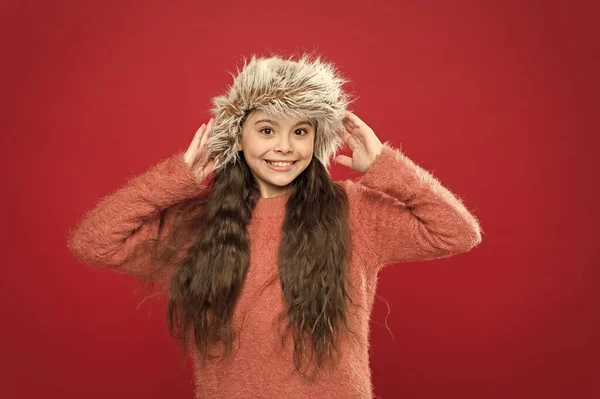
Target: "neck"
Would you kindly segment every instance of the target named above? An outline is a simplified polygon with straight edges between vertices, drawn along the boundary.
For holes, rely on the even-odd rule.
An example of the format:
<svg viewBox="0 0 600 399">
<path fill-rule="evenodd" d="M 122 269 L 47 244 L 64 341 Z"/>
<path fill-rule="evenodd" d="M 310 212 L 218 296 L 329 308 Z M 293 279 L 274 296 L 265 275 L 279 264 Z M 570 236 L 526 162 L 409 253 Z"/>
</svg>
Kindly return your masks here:
<svg viewBox="0 0 600 399">
<path fill-rule="evenodd" d="M 253 211 L 253 215 L 258 217 L 265 216 L 280 216 L 285 214 L 286 203 L 289 198 L 290 193 L 289 191 L 272 197 L 260 197 Z"/>
</svg>

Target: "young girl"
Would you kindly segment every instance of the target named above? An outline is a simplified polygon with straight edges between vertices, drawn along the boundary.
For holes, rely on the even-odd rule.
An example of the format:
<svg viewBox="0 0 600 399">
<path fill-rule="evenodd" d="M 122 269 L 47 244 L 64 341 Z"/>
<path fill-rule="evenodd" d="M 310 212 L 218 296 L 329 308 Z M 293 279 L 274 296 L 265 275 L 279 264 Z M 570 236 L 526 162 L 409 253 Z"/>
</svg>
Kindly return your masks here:
<svg viewBox="0 0 600 399">
<path fill-rule="evenodd" d="M 162 285 L 168 294 L 167 318 L 171 334 L 179 339 L 193 362 L 197 398 L 372 398 L 372 386 L 368 355 L 370 318 L 379 270 L 386 264 L 448 257 L 468 251 L 482 241 L 478 222 L 461 201 L 430 174 L 386 142 L 382 144 L 371 128 L 347 108 L 351 102 L 340 86 L 345 82 L 332 64 L 305 54 L 298 59 L 252 57 L 237 74 L 227 96 L 214 98 L 214 117 L 200 127 L 187 150 L 176 154 L 129 181 L 126 186 L 99 202 L 70 234 L 68 247 L 81 261 L 134 274 L 143 281 Z M 334 160 L 362 174 L 359 180 L 332 181 L 326 167 L 344 142 L 352 151 L 352 157 L 338 155 Z"/>
</svg>

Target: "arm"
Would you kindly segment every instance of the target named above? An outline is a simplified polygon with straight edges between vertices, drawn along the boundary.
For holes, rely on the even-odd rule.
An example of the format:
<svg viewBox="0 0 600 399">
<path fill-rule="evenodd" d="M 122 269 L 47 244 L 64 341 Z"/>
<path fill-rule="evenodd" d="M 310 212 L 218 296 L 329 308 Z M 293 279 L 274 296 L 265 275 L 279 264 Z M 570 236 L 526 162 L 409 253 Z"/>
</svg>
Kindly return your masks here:
<svg viewBox="0 0 600 399">
<path fill-rule="evenodd" d="M 139 260 L 135 262 L 126 262 L 128 256 L 138 243 L 149 238 L 157 238 L 159 223 L 159 212 L 176 204 L 199 194 L 204 188 L 185 161 L 183 153 L 179 153 L 153 166 L 144 173 L 131 179 L 125 186 L 114 193 L 105 197 L 90 211 L 84 216 L 75 229 L 69 231 L 68 248 L 80 260 L 87 264 L 115 268 L 133 274 L 141 273 L 146 260 Z M 168 225 L 172 217 L 167 209 L 163 234 L 168 231 Z"/>
<path fill-rule="evenodd" d="M 400 262 L 442 258 L 468 251 L 481 242 L 481 229 L 477 220 L 465 207 L 459 198 L 455 196 L 428 172 L 418 166 L 399 150 L 392 148 L 386 141 L 381 151 L 364 175 L 357 182 L 347 182 L 353 208 L 352 212 L 363 238 L 379 266 Z"/>
</svg>

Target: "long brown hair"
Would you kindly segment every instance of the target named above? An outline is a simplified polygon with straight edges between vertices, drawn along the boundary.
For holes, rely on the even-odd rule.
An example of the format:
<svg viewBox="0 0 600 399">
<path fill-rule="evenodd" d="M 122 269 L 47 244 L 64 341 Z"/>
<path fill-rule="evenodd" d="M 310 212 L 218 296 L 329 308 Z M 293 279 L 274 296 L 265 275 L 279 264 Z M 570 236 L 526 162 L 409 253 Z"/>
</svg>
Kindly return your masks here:
<svg viewBox="0 0 600 399">
<path fill-rule="evenodd" d="M 174 269 L 168 293 L 167 322 L 171 335 L 179 340 L 184 350 L 192 340 L 200 352 L 208 358 L 215 358 L 207 352 L 212 344 L 221 341 L 225 344 L 225 357 L 231 353 L 234 334 L 231 323 L 235 304 L 239 297 L 250 260 L 250 242 L 247 226 L 260 196 L 260 189 L 240 151 L 240 162 L 228 166 L 215 173 L 201 196 L 179 204 L 173 212 L 173 224 L 166 238 L 160 239 L 165 221 L 166 210 L 161 211 L 158 237 L 141 244 L 138 250 L 151 251 L 153 264 L 168 265 Z M 302 361 L 311 349 L 318 370 L 329 359 L 334 359 L 333 351 L 340 355 L 335 338 L 342 328 L 354 334 L 348 323 L 346 298 L 352 301 L 348 294 L 350 284 L 347 267 L 352 256 L 348 196 L 341 184 L 332 181 L 324 165 L 314 156 L 309 165 L 291 184 L 290 196 L 287 201 L 278 256 L 278 271 L 286 309 L 279 314 L 278 322 L 288 320 L 281 340 L 284 345 L 286 334 L 291 331 L 294 339 L 294 366 L 300 372 Z M 265 289 L 277 279 L 276 274 L 265 285 Z M 309 348 L 304 344 L 307 338 L 310 342 Z"/>
</svg>

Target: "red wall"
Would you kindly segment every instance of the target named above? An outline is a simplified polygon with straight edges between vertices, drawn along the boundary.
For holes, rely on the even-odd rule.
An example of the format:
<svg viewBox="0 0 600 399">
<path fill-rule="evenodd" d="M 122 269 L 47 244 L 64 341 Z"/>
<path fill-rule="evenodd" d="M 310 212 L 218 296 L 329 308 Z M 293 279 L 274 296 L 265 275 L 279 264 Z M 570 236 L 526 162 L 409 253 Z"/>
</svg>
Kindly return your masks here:
<svg viewBox="0 0 600 399">
<path fill-rule="evenodd" d="M 472 251 L 448 259 L 388 266 L 381 272 L 372 325 L 372 364 L 375 393 L 383 398 L 600 398 L 599 300 L 597 183 L 598 179 L 599 35 L 596 9 L 573 2 L 423 2 L 328 3 L 323 1 L 218 3 L 141 1 L 3 1 L 0 8 L 2 52 L 2 194 L 4 262 L 1 271 L 2 307 L 0 396 L 6 398 L 192 398 L 191 372 L 179 363 L 177 344 L 169 337 L 160 300 L 146 302 L 135 310 L 145 293 L 132 277 L 79 264 L 66 249 L 66 235 L 87 209 L 159 160 L 187 146 L 197 128 L 209 119 L 210 98 L 224 91 L 241 56 L 269 49 L 277 51 L 318 50 L 341 67 L 359 98 L 354 111 L 384 140 L 389 140 L 460 196 L 483 224 L 483 243 Z M 339 164 L 331 171 L 336 179 L 353 176 Z"/>
</svg>

